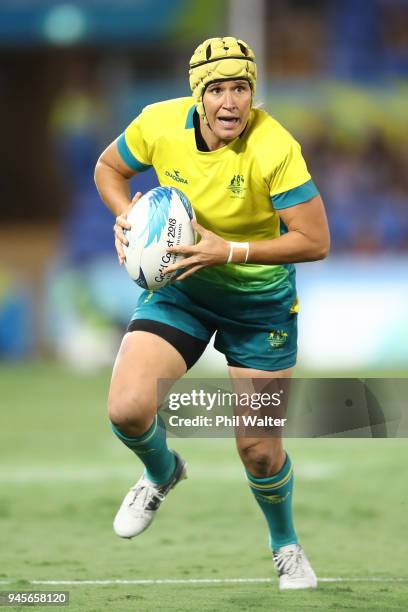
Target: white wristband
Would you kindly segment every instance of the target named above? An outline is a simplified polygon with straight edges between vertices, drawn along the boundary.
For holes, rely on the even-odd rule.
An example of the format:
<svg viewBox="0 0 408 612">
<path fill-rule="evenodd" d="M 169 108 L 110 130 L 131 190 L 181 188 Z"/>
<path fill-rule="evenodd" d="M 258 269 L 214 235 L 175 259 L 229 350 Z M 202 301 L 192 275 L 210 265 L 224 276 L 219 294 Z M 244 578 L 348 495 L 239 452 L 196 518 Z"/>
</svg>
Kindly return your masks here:
<svg viewBox="0 0 408 612">
<path fill-rule="evenodd" d="M 234 250 L 235 248 L 246 249 L 246 253 L 244 263 L 246 263 L 249 255 L 249 243 L 247 242 L 230 242 L 230 249 L 229 256 L 227 262 L 227 263 L 231 263 L 232 261 Z"/>
</svg>

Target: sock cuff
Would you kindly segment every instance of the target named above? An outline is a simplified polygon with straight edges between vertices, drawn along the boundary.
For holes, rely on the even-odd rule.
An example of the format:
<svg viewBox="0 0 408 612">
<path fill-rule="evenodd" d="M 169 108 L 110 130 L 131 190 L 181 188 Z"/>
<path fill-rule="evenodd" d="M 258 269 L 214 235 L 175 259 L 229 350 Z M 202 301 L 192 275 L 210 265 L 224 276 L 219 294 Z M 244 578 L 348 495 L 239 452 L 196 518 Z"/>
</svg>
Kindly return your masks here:
<svg viewBox="0 0 408 612">
<path fill-rule="evenodd" d="M 273 489 L 280 487 L 286 484 L 291 478 L 293 474 L 293 467 L 292 463 L 288 454 L 286 452 L 286 458 L 284 463 L 280 471 L 272 476 L 264 478 L 258 478 L 254 476 L 247 470 L 246 471 L 247 478 L 251 487 L 258 490 Z"/>
<path fill-rule="evenodd" d="M 152 424 L 146 432 L 140 436 L 127 436 L 120 431 L 111 421 L 112 430 L 118 438 L 125 442 L 136 446 L 140 444 L 142 445 L 149 441 L 153 437 L 156 432 L 158 425 L 158 419 L 157 415 L 156 415 Z"/>
</svg>

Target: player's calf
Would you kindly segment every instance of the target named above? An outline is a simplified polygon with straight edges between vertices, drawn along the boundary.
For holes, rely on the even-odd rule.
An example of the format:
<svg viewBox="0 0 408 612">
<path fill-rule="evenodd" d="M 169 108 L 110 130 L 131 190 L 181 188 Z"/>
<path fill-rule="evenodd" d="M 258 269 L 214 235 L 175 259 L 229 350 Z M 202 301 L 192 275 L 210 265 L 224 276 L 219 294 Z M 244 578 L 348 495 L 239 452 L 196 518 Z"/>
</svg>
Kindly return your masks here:
<svg viewBox="0 0 408 612">
<path fill-rule="evenodd" d="M 282 447 L 282 442 L 280 438 L 237 438 L 236 442 L 238 451 L 242 462 L 248 472 L 257 478 L 265 478 L 278 473 L 285 461 L 285 453 Z"/>
</svg>

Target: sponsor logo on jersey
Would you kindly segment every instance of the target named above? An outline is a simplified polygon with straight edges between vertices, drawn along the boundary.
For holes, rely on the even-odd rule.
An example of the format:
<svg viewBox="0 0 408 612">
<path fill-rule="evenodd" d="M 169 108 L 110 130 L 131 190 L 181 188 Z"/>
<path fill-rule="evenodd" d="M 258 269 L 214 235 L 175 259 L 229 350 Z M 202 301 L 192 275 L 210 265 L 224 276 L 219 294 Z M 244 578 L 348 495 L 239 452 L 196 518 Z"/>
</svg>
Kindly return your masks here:
<svg viewBox="0 0 408 612">
<path fill-rule="evenodd" d="M 231 179 L 227 189 L 231 191 L 232 197 L 238 197 L 243 198 L 245 193 L 245 189 L 244 185 L 245 181 L 243 174 L 235 174 Z"/>
<path fill-rule="evenodd" d="M 180 171 L 175 169 L 172 171 L 165 170 L 165 175 L 171 178 L 175 181 L 179 183 L 188 184 L 188 180 L 180 176 Z"/>
<path fill-rule="evenodd" d="M 285 345 L 288 339 L 288 333 L 284 331 L 275 329 L 272 329 L 268 335 L 268 340 L 272 348 L 275 349 L 280 348 Z"/>
</svg>

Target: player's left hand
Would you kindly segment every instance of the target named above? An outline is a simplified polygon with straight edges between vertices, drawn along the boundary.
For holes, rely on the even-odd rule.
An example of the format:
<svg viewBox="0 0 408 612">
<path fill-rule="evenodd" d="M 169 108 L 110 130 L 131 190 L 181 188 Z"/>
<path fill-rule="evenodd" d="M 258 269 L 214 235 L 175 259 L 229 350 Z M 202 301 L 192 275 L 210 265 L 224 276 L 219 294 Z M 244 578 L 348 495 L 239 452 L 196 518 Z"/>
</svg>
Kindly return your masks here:
<svg viewBox="0 0 408 612">
<path fill-rule="evenodd" d="M 170 253 L 182 254 L 186 257 L 181 261 L 175 264 L 169 265 L 166 270 L 166 273 L 171 273 L 177 270 L 187 268 L 187 270 L 178 276 L 175 280 L 182 280 L 201 269 L 208 266 L 218 265 L 227 263 L 230 250 L 229 242 L 218 236 L 214 233 L 206 229 L 194 220 L 191 223 L 193 228 L 201 237 L 200 243 L 190 246 L 180 245 L 176 247 L 171 247 L 166 250 Z"/>
</svg>

